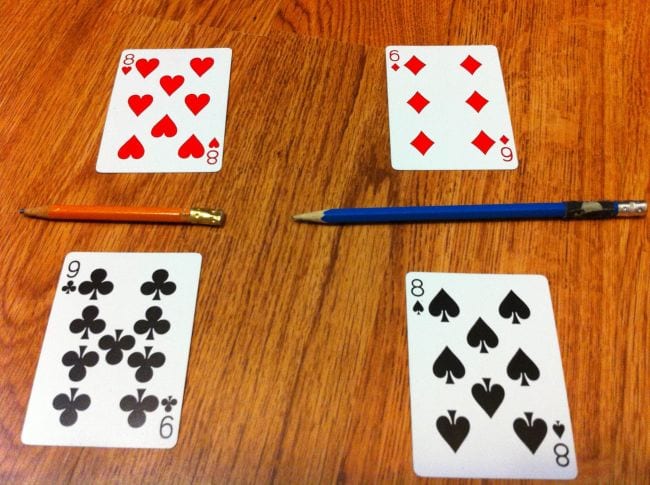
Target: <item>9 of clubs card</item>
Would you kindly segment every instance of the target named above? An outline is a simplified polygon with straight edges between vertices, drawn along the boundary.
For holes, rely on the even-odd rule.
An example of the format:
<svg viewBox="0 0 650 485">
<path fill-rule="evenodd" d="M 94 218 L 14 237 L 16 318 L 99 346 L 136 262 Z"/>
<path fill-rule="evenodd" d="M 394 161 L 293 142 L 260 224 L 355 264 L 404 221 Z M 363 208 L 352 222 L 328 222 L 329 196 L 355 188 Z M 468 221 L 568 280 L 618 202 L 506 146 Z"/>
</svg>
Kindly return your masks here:
<svg viewBox="0 0 650 485">
<path fill-rule="evenodd" d="M 425 273 L 413 272 L 406 277 L 408 343 L 414 468 L 417 475 L 432 477 L 525 479 L 571 479 L 577 476 L 576 454 L 548 281 L 538 275 L 512 275 Z"/>
<path fill-rule="evenodd" d="M 209 48 L 205 49 L 167 49 L 125 50 L 120 57 L 97 161 L 97 171 L 106 173 L 129 172 L 215 172 L 220 170 L 222 165 L 231 58 L 231 48 Z"/>
<path fill-rule="evenodd" d="M 500 170 L 517 168 L 518 162 L 502 73 L 496 47 L 488 45 L 471 46 L 390 46 L 386 48 L 386 62 L 391 158 L 392 167 L 399 170 Z"/>
<path fill-rule="evenodd" d="M 22 434 L 24 444 L 45 445 L 143 448 L 172 448 L 177 442 L 201 262 L 201 255 L 193 253 L 79 253 L 67 254 L 60 276 L 35 376 Z"/>
</svg>

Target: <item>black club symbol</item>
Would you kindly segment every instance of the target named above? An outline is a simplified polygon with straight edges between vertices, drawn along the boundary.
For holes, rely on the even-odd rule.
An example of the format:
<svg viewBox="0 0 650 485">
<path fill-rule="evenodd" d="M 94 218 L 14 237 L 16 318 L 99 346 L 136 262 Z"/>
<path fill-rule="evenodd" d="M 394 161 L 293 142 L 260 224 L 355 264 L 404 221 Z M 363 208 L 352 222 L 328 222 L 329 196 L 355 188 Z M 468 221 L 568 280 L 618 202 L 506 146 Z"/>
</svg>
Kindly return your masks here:
<svg viewBox="0 0 650 485">
<path fill-rule="evenodd" d="M 154 340 L 154 332 L 158 334 L 164 334 L 168 332 L 170 328 L 170 324 L 168 320 L 161 319 L 162 315 L 162 309 L 157 306 L 152 306 L 146 310 L 145 315 L 146 319 L 138 320 L 134 325 L 134 331 L 138 334 L 144 334 L 148 332 L 147 340 Z"/>
<path fill-rule="evenodd" d="M 102 332 L 106 325 L 105 321 L 101 319 L 97 319 L 99 312 L 98 307 L 91 305 L 84 308 L 82 312 L 82 318 L 73 320 L 70 324 L 69 328 L 71 332 L 76 333 L 74 334 L 83 332 L 82 339 L 88 339 L 88 333 L 89 331 L 96 334 Z"/>
<path fill-rule="evenodd" d="M 136 380 L 140 382 L 148 382 L 153 376 L 153 368 L 158 368 L 164 365 L 166 359 L 163 353 L 159 352 L 155 352 L 150 355 L 152 347 L 145 347 L 145 355 L 139 352 L 135 352 L 130 355 L 128 359 L 128 366 L 138 369 L 135 374 Z"/>
<path fill-rule="evenodd" d="M 72 280 L 69 280 L 66 285 L 65 285 L 61 288 L 64 293 L 69 294 L 76 291 L 76 287 L 73 282 Z"/>
<path fill-rule="evenodd" d="M 141 291 L 144 295 L 149 295 L 154 294 L 153 300 L 160 300 L 160 292 L 164 295 L 172 295 L 176 290 L 176 284 L 171 281 L 167 281 L 169 274 L 165 269 L 158 269 L 152 273 L 152 281 L 149 281 L 142 284 Z"/>
<path fill-rule="evenodd" d="M 166 398 L 162 399 L 161 403 L 164 407 L 165 412 L 170 412 L 174 406 L 178 404 L 178 401 L 170 395 Z"/>
<path fill-rule="evenodd" d="M 84 411 L 91 405 L 91 398 L 86 394 L 82 394 L 76 395 L 78 388 L 70 388 L 70 396 L 64 393 L 58 394 L 53 400 L 53 405 L 54 409 L 63 411 L 60 416 L 59 421 L 64 426 L 71 426 L 76 423 L 78 416 L 78 411 Z"/>
<path fill-rule="evenodd" d="M 108 364 L 113 365 L 118 364 L 123 359 L 123 351 L 130 350 L 135 344 L 135 337 L 128 335 L 121 336 L 123 330 L 119 329 L 115 331 L 115 337 L 108 335 L 101 337 L 98 344 L 102 350 L 108 350 L 108 351 L 105 357 Z"/>
<path fill-rule="evenodd" d="M 90 276 L 90 281 L 84 281 L 79 286 L 79 292 L 84 295 L 91 293 L 90 300 L 97 300 L 97 294 L 106 295 L 112 291 L 114 287 L 113 283 L 109 281 L 105 281 L 107 277 L 107 273 L 105 269 L 100 268 L 93 271 Z"/>
<path fill-rule="evenodd" d="M 157 397 L 151 395 L 144 397 L 145 389 L 137 389 L 137 397 L 134 395 L 127 395 L 122 398 L 120 402 L 120 408 L 124 411 L 129 413 L 127 420 L 129 425 L 134 428 L 141 427 L 146 421 L 146 412 L 152 412 L 157 409 L 159 402 Z"/>
<path fill-rule="evenodd" d="M 86 375 L 86 367 L 93 367 L 98 363 L 99 357 L 96 352 L 92 351 L 85 354 L 86 346 L 80 346 L 78 353 L 73 350 L 67 352 L 63 355 L 62 360 L 63 365 L 71 368 L 69 372 L 69 378 L 73 381 L 77 382 L 82 380 Z"/>
</svg>

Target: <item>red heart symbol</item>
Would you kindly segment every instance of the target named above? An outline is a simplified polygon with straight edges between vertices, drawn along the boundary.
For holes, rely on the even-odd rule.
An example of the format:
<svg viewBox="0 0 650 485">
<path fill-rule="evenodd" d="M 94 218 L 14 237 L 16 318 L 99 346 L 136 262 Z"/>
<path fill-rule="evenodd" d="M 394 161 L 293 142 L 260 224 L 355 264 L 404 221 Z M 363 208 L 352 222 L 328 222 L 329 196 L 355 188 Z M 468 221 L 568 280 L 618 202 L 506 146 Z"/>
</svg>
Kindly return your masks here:
<svg viewBox="0 0 650 485">
<path fill-rule="evenodd" d="M 168 137 L 172 137 L 176 135 L 177 131 L 177 126 L 169 116 L 166 115 L 158 121 L 153 127 L 151 131 L 152 136 L 157 137 L 165 136 Z"/>
<path fill-rule="evenodd" d="M 194 158 L 200 158 L 204 153 L 204 147 L 200 142 L 195 135 L 191 135 L 180 147 L 178 151 L 178 155 L 182 158 L 187 158 L 191 156 Z"/>
<path fill-rule="evenodd" d="M 121 68 L 123 69 L 122 70 L 124 74 L 128 74 L 132 68 L 129 66 L 125 66 Z"/>
<path fill-rule="evenodd" d="M 209 147 L 212 148 L 217 148 L 220 146 L 219 143 L 216 138 L 213 138 L 209 143 Z"/>
<path fill-rule="evenodd" d="M 137 159 L 141 158 L 144 154 L 144 148 L 138 139 L 134 134 L 118 151 L 118 157 L 121 159 L 126 159 L 130 157 Z"/>
<path fill-rule="evenodd" d="M 200 77 L 206 72 L 213 66 L 214 62 L 213 58 L 207 57 L 202 59 L 200 58 L 193 58 L 190 62 L 191 67 L 197 74 Z"/>
<path fill-rule="evenodd" d="M 194 94 L 190 94 L 185 97 L 185 102 L 188 107 L 193 114 L 196 115 L 209 103 L 210 99 L 208 94 L 203 93 L 198 96 Z"/>
<path fill-rule="evenodd" d="M 156 57 L 151 59 L 139 59 L 136 63 L 136 68 L 141 74 L 145 78 L 154 70 L 158 67 L 159 61 Z"/>
<path fill-rule="evenodd" d="M 167 75 L 160 78 L 160 85 L 170 97 L 184 82 L 184 76 L 179 75 L 172 77 Z"/>
<path fill-rule="evenodd" d="M 150 106 L 153 101 L 153 97 L 147 94 L 142 96 L 138 95 L 133 95 L 128 98 L 128 103 L 133 112 L 138 116 L 145 110 Z"/>
</svg>

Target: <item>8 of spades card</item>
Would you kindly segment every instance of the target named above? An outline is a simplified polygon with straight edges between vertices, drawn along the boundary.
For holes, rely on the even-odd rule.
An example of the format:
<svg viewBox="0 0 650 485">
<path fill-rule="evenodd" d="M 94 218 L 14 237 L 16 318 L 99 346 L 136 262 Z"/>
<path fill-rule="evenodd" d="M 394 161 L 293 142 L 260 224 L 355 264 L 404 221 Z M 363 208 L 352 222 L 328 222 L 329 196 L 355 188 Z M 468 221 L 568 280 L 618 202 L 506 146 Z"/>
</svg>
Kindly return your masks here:
<svg viewBox="0 0 650 485">
<path fill-rule="evenodd" d="M 537 275 L 467 274 L 413 272 L 406 275 L 407 322 L 414 470 L 420 476 L 472 478 L 517 478 L 572 479 L 577 475 L 576 454 L 549 286 L 545 277 Z"/>
<path fill-rule="evenodd" d="M 172 448 L 177 442 L 202 255 L 194 253 L 108 253 L 74 252 L 66 256 L 59 278 L 28 405 L 22 435 L 24 444 L 45 445 L 143 448 Z"/>
<path fill-rule="evenodd" d="M 390 46 L 386 48 L 386 64 L 391 157 L 392 168 L 399 170 L 505 170 L 517 168 L 518 163 L 503 77 L 496 47 L 488 45 L 454 46 Z"/>
<path fill-rule="evenodd" d="M 121 53 L 97 162 L 97 172 L 217 172 L 222 167 L 231 57 L 231 48 L 207 48 L 203 49 L 129 49 Z"/>
</svg>

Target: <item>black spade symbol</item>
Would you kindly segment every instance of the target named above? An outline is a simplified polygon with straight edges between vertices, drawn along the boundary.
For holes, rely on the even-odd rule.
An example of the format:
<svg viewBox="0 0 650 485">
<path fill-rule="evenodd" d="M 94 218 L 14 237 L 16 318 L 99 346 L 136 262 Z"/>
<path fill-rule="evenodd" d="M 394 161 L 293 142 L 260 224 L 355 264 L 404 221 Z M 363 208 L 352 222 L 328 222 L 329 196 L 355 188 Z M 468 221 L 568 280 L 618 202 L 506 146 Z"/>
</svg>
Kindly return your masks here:
<svg viewBox="0 0 650 485">
<path fill-rule="evenodd" d="M 475 348 L 480 345 L 480 353 L 488 353 L 487 347 L 493 349 L 498 345 L 499 339 L 492 329 L 480 318 L 478 319 L 467 334 L 467 341 L 469 345 Z"/>
<path fill-rule="evenodd" d="M 521 378 L 521 386 L 529 386 L 529 383 L 527 379 L 534 381 L 540 377 L 540 372 L 536 364 L 519 348 L 507 366 L 507 373 L 510 378 L 514 380 L 517 380 Z"/>
<path fill-rule="evenodd" d="M 534 454 L 542 443 L 547 433 L 547 426 L 544 420 L 539 418 L 532 420 L 533 412 L 524 412 L 525 418 L 516 418 L 513 424 L 513 429 L 517 435 L 530 451 Z"/>
<path fill-rule="evenodd" d="M 433 372 L 436 377 L 442 378 L 446 378 L 446 384 L 454 384 L 452 376 L 458 379 L 462 378 L 465 374 L 465 369 L 462 363 L 448 347 L 446 346 L 435 361 L 433 367 Z"/>
<path fill-rule="evenodd" d="M 419 316 L 424 310 L 422 304 L 418 301 L 417 300 L 413 307 L 413 311 L 417 313 Z"/>
<path fill-rule="evenodd" d="M 505 394 L 503 387 L 498 384 L 490 385 L 491 378 L 483 378 L 484 386 L 479 383 L 472 386 L 471 391 L 473 397 L 483 410 L 487 413 L 490 418 L 493 417 L 496 411 L 504 400 Z"/>
<path fill-rule="evenodd" d="M 470 424 L 467 418 L 460 416 L 456 417 L 456 410 L 448 410 L 448 413 L 451 419 L 450 419 L 443 415 L 439 417 L 436 422 L 436 427 L 443 438 L 448 444 L 455 453 L 464 441 L 468 434 L 470 429 Z"/>
<path fill-rule="evenodd" d="M 448 295 L 444 289 L 441 289 L 429 304 L 429 313 L 433 316 L 442 316 L 441 322 L 449 322 L 448 317 L 457 317 L 459 314 L 459 308 L 455 301 Z"/>
<path fill-rule="evenodd" d="M 530 309 L 511 289 L 499 306 L 499 314 L 504 318 L 512 318 L 512 324 L 520 324 L 520 319 L 526 319 L 530 317 Z"/>
</svg>

